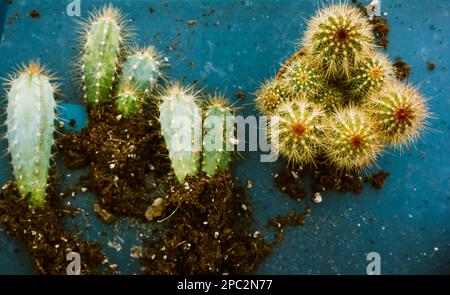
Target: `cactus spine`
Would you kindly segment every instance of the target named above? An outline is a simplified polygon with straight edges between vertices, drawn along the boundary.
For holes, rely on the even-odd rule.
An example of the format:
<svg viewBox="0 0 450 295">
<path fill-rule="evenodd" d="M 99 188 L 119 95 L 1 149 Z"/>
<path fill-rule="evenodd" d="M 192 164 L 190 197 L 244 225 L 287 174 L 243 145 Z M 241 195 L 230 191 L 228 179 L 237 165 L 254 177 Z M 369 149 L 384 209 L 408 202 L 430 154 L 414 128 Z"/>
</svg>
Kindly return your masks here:
<svg viewBox="0 0 450 295">
<path fill-rule="evenodd" d="M 319 11 L 319 13 L 309 21 L 307 30 L 302 41 L 302 45 L 306 50 L 312 62 L 316 67 L 324 70 L 327 78 L 349 77 L 353 67 L 367 57 L 374 47 L 373 42 L 374 38 L 371 26 L 365 18 L 357 9 L 345 4 L 337 4 L 325 8 Z"/>
<path fill-rule="evenodd" d="M 279 118 L 279 127 L 277 131 L 278 141 L 272 143 L 274 150 L 286 157 L 295 164 L 303 164 L 314 163 L 314 158 L 318 155 L 321 145 L 321 140 L 323 129 L 323 123 L 324 113 L 321 107 L 304 99 L 293 102 L 287 102 L 282 104 L 275 115 Z"/>
<path fill-rule="evenodd" d="M 403 84 L 397 81 L 386 85 L 380 92 L 372 95 L 369 99 L 367 107 L 370 111 L 371 117 L 377 125 L 380 132 L 381 132 L 386 143 L 399 147 L 403 145 L 407 146 L 416 141 L 423 130 L 427 127 L 426 119 L 431 116 L 426 105 L 426 102 L 422 95 L 412 86 Z"/>
<path fill-rule="evenodd" d="M 235 118 L 232 110 L 224 100 L 222 97 L 216 97 L 211 99 L 205 111 L 205 117 L 203 125 L 204 129 L 203 146 L 202 169 L 209 176 L 213 177 L 217 171 L 224 171 L 228 168 L 231 157 L 231 153 L 234 147 L 231 141 L 234 137 L 235 127 Z"/>
<path fill-rule="evenodd" d="M 201 109 L 197 106 L 195 94 L 191 89 L 182 87 L 180 83 L 176 83 L 168 88 L 161 98 L 161 102 L 159 107 L 161 131 L 168 150 L 173 170 L 179 182 L 182 183 L 187 175 L 196 175 L 199 167 L 201 144 L 202 140 L 201 121 Z"/>
<path fill-rule="evenodd" d="M 146 49 L 142 50 L 137 49 L 127 58 L 123 66 L 116 99 L 116 107 L 118 111 L 124 115 L 131 115 L 142 109 L 142 106 L 145 100 L 153 91 L 161 74 L 160 70 L 161 60 L 153 47 L 147 47 Z"/>
<path fill-rule="evenodd" d="M 125 37 L 125 32 L 122 26 L 122 17 L 120 12 L 111 6 L 106 6 L 99 12 L 93 14 L 88 22 L 83 29 L 84 35 L 84 52 L 81 58 L 81 62 L 84 97 L 88 105 L 92 106 L 106 101 L 112 97 L 112 90 L 118 67 L 121 47 L 123 46 Z"/>
<path fill-rule="evenodd" d="M 338 169 L 349 170 L 359 170 L 369 166 L 374 162 L 378 154 L 381 153 L 382 148 L 381 141 L 372 122 L 362 109 L 350 106 L 344 109 L 339 110 L 328 120 L 325 140 L 326 142 L 326 155 L 332 164 L 334 164 Z"/>
<path fill-rule="evenodd" d="M 38 63 L 30 63 L 29 66 L 24 66 L 20 72 L 10 82 L 10 88 L 7 96 L 8 100 L 7 111 L 7 136 L 9 148 L 11 155 L 14 175 L 20 192 L 22 196 L 26 196 L 30 194 L 29 202 L 32 207 L 40 207 L 44 206 L 47 186 L 47 180 L 49 172 L 49 164 L 53 142 L 55 111 L 54 88 L 50 82 L 50 78 L 40 66 Z"/>
</svg>

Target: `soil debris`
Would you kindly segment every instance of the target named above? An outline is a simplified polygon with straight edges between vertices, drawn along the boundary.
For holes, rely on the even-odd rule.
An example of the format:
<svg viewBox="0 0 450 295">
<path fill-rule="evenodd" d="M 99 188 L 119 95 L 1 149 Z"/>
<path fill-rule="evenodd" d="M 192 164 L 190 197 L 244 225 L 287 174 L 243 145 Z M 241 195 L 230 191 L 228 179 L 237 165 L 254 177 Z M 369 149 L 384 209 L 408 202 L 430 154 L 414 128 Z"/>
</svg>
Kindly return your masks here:
<svg viewBox="0 0 450 295">
<path fill-rule="evenodd" d="M 393 64 L 396 70 L 396 75 L 398 79 L 403 80 L 409 77 L 411 72 L 411 68 L 410 65 L 405 62 L 399 57 L 397 57 L 396 60 L 397 61 Z"/>
<path fill-rule="evenodd" d="M 390 174 L 389 173 L 384 171 L 380 171 L 372 175 L 365 177 L 365 181 L 371 183 L 374 188 L 379 189 L 383 188 L 384 187 L 384 183 L 387 178 Z"/>
</svg>

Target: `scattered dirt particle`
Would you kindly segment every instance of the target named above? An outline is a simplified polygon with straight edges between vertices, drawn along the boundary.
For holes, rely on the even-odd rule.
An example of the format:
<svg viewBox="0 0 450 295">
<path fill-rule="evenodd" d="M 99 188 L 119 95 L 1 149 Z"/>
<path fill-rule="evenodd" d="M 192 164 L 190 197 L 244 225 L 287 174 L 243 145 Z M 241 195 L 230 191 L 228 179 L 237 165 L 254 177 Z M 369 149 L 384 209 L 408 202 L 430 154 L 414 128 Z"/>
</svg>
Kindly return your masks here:
<svg viewBox="0 0 450 295">
<path fill-rule="evenodd" d="M 430 61 L 427 63 L 428 70 L 431 71 L 435 70 L 436 66 L 435 63 L 434 63 Z"/>
<path fill-rule="evenodd" d="M 20 19 L 21 15 L 16 12 L 8 19 L 7 23 L 10 27 L 11 26 L 15 23 L 14 22 Z"/>
<path fill-rule="evenodd" d="M 187 23 L 186 24 L 189 26 L 193 26 L 197 24 L 198 20 L 189 20 L 185 22 Z"/>
<path fill-rule="evenodd" d="M 245 99 L 245 95 L 246 96 L 244 92 L 242 91 L 238 91 L 236 94 L 236 98 L 240 100 L 241 100 Z"/>
<path fill-rule="evenodd" d="M 386 179 L 390 174 L 384 171 L 380 171 L 372 175 L 365 177 L 365 181 L 368 182 L 370 182 L 374 188 L 379 189 L 383 188 L 384 186 L 384 182 Z"/>
<path fill-rule="evenodd" d="M 115 220 L 115 219 L 114 215 L 109 212 L 101 207 L 98 203 L 95 203 L 93 206 L 93 210 L 102 220 L 104 222 L 107 224 L 110 224 L 114 222 Z"/>
<path fill-rule="evenodd" d="M 33 9 L 30 13 L 29 15 L 33 18 L 40 18 L 41 15 L 40 12 L 35 9 Z"/>
<path fill-rule="evenodd" d="M 284 232 L 287 227 L 299 226 L 303 226 L 307 217 L 311 214 L 311 208 L 306 208 L 304 212 L 299 213 L 294 209 L 287 215 L 278 214 L 275 218 L 267 220 L 267 227 L 273 228 L 277 230 L 275 237 L 275 244 L 278 245 L 282 243 L 284 239 Z"/>
<path fill-rule="evenodd" d="M 149 7 L 148 10 L 150 14 L 153 14 L 155 11 L 156 10 L 152 7 Z"/>
<path fill-rule="evenodd" d="M 396 75 L 398 79 L 403 80 L 410 76 L 411 70 L 411 69 L 410 65 L 405 62 L 399 57 L 397 57 L 396 60 L 397 61 L 393 64 L 396 70 Z"/>
<path fill-rule="evenodd" d="M 74 119 L 70 119 L 69 124 L 71 127 L 75 127 L 76 125 L 76 120 Z"/>
</svg>

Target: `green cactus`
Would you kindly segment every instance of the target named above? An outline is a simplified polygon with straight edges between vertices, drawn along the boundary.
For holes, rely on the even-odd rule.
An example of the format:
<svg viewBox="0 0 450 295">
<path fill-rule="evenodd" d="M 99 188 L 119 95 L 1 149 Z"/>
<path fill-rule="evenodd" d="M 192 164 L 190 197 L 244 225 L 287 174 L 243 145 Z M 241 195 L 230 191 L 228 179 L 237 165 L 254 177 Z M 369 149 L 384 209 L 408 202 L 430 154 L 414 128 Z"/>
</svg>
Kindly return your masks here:
<svg viewBox="0 0 450 295">
<path fill-rule="evenodd" d="M 333 116 L 328 119 L 324 140 L 326 149 L 325 153 L 330 162 L 340 169 L 349 171 L 354 170 L 360 170 L 373 164 L 376 158 L 381 152 L 383 147 L 381 143 L 381 139 L 378 134 L 373 123 L 362 109 L 350 105 L 344 109 L 338 110 Z"/>
<path fill-rule="evenodd" d="M 175 83 L 173 86 L 169 87 L 161 97 L 161 102 L 159 107 L 161 131 L 168 150 L 173 170 L 179 182 L 182 183 L 187 175 L 196 175 L 198 171 L 200 158 L 201 144 L 202 141 L 201 110 L 196 103 L 196 96 L 190 88 L 183 88 L 180 83 Z"/>
<path fill-rule="evenodd" d="M 118 91 L 116 99 L 116 107 L 118 111 L 124 115 L 132 115 L 137 111 L 141 110 L 146 98 L 152 93 L 161 75 L 160 71 L 161 59 L 153 47 L 149 47 L 143 50 L 138 49 L 134 50 L 132 54 L 128 56 L 123 66 L 118 87 Z"/>
<path fill-rule="evenodd" d="M 367 19 L 356 9 L 347 4 L 337 4 L 326 7 L 318 12 L 318 14 L 309 21 L 307 30 L 302 41 L 302 46 L 306 51 L 313 66 L 324 71 L 327 78 L 331 78 L 350 77 L 351 71 L 358 63 L 368 57 L 374 48 L 372 28 Z"/>
<path fill-rule="evenodd" d="M 205 112 L 205 118 L 203 124 L 204 133 L 203 142 L 203 146 L 202 169 L 208 176 L 213 177 L 217 171 L 224 171 L 228 169 L 231 158 L 231 153 L 234 148 L 231 139 L 234 138 L 235 126 L 234 128 L 235 118 L 232 110 L 222 97 L 215 97 L 210 100 Z"/>
<path fill-rule="evenodd" d="M 410 85 L 405 85 L 398 81 L 388 83 L 381 91 L 371 95 L 366 106 L 372 119 L 376 123 L 385 143 L 393 145 L 400 148 L 404 145 L 408 146 L 415 142 L 420 135 L 427 126 L 426 119 L 432 117 L 426 105 L 426 101 L 416 88 Z"/>
<path fill-rule="evenodd" d="M 329 86 L 326 88 L 321 89 L 318 93 L 314 98 L 314 101 L 321 104 L 324 108 L 325 111 L 330 112 L 331 112 L 343 106 L 346 102 L 346 100 L 344 95 L 337 87 L 331 86 Z"/>
<path fill-rule="evenodd" d="M 285 71 L 282 76 L 286 80 L 291 92 L 295 96 L 310 97 L 316 95 L 324 86 L 325 82 L 322 76 L 320 71 L 313 67 L 309 65 L 304 57 L 298 58 L 288 65 Z"/>
<path fill-rule="evenodd" d="M 8 101 L 7 110 L 7 136 L 10 154 L 12 159 L 13 171 L 17 184 L 19 190 L 22 196 L 30 195 L 29 201 L 31 206 L 35 208 L 44 206 L 45 200 L 51 153 L 53 142 L 55 111 L 56 104 L 54 98 L 55 87 L 50 82 L 51 78 L 45 72 L 39 64 L 31 62 L 29 66 L 24 66 L 20 72 L 9 82 L 10 88 L 7 94 Z"/>
<path fill-rule="evenodd" d="M 121 51 L 126 35 L 125 30 L 122 25 L 122 17 L 120 11 L 110 6 L 105 6 L 101 11 L 93 14 L 88 22 L 83 29 L 84 35 L 84 52 L 81 58 L 82 78 L 83 83 L 84 97 L 88 105 L 92 106 L 106 101 L 112 97 L 112 90 L 118 68 Z"/>
<path fill-rule="evenodd" d="M 353 69 L 351 77 L 348 82 L 347 90 L 355 97 L 358 98 L 364 97 L 381 89 L 386 83 L 395 79 L 394 69 L 391 62 L 386 57 L 381 54 L 376 54 L 374 53 L 372 57 L 368 58 L 361 62 Z"/>
<path fill-rule="evenodd" d="M 271 132 L 276 132 L 277 141 L 271 143 L 275 151 L 288 158 L 290 162 L 301 165 L 313 163 L 320 151 L 321 147 L 321 140 L 323 129 L 324 112 L 321 105 L 309 102 L 305 99 L 300 99 L 295 101 L 283 103 L 275 114 L 279 120 L 279 126 L 277 130 Z M 274 138 L 272 133 L 270 138 Z"/>
<path fill-rule="evenodd" d="M 281 103 L 285 101 L 289 101 L 291 97 L 291 92 L 286 80 L 282 79 L 272 79 L 274 80 L 269 80 L 262 84 L 260 88 L 255 95 L 256 95 L 256 104 L 258 109 L 261 113 L 265 115 L 269 115 L 273 113 Z"/>
</svg>

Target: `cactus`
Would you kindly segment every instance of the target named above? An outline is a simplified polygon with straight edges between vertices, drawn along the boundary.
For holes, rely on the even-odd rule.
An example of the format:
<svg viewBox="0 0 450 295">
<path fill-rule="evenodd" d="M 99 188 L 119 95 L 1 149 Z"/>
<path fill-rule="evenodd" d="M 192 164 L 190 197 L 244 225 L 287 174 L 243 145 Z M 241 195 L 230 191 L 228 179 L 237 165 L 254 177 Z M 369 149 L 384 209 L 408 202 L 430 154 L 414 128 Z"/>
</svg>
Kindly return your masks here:
<svg viewBox="0 0 450 295">
<path fill-rule="evenodd" d="M 309 102 L 305 99 L 300 99 L 296 101 L 283 103 L 275 114 L 279 119 L 279 127 L 277 131 L 278 142 L 271 142 L 275 151 L 288 158 L 292 162 L 296 164 L 304 164 L 313 163 L 320 150 L 323 127 L 324 112 L 320 105 Z"/>
<path fill-rule="evenodd" d="M 208 176 L 213 177 L 217 171 L 223 171 L 227 170 L 231 159 L 231 153 L 234 148 L 231 139 L 234 138 L 235 126 L 235 118 L 232 110 L 224 99 L 220 97 L 215 97 L 210 100 L 205 112 L 205 118 L 203 124 L 204 133 L 203 142 L 203 146 L 202 169 Z"/>
<path fill-rule="evenodd" d="M 321 75 L 320 71 L 311 66 L 306 62 L 306 58 L 298 58 L 288 65 L 283 75 L 284 79 L 286 79 L 292 93 L 292 94 L 296 96 L 309 97 L 316 95 L 324 86 L 324 81 Z"/>
<path fill-rule="evenodd" d="M 275 79 L 273 80 L 269 80 L 262 84 L 260 88 L 256 94 L 256 103 L 257 107 L 262 114 L 269 115 L 273 113 L 281 103 L 285 101 L 289 101 L 291 97 L 290 90 L 286 80 L 282 79 Z"/>
<path fill-rule="evenodd" d="M 128 56 L 123 66 L 118 87 L 116 102 L 116 107 L 119 112 L 124 115 L 131 115 L 142 109 L 145 98 L 149 96 L 153 91 L 161 74 L 160 70 L 161 60 L 153 47 L 147 47 L 145 50 L 135 49 L 132 54 Z"/>
<path fill-rule="evenodd" d="M 89 22 L 83 27 L 84 47 L 84 52 L 81 58 L 82 80 L 83 83 L 84 97 L 88 105 L 92 106 L 106 101 L 112 97 L 112 90 L 119 64 L 119 59 L 126 35 L 126 31 L 123 25 L 122 17 L 120 11 L 110 6 L 105 6 L 102 10 L 91 15 Z"/>
<path fill-rule="evenodd" d="M 150 46 L 144 49 L 135 49 L 127 58 L 122 68 L 121 76 L 119 86 L 126 84 L 132 84 L 137 90 L 142 91 L 145 95 L 149 95 L 155 87 L 161 75 L 160 69 L 162 62 L 160 56 L 152 46 Z"/>
<path fill-rule="evenodd" d="M 330 162 L 339 169 L 350 171 L 353 170 L 360 170 L 373 164 L 377 157 L 381 152 L 382 148 L 381 141 L 373 123 L 363 110 L 351 105 L 343 109 L 336 111 L 334 115 L 328 119 L 324 140 L 326 148 L 325 153 Z"/>
<path fill-rule="evenodd" d="M 196 175 L 198 171 L 202 138 L 201 125 L 201 110 L 196 103 L 196 94 L 189 88 L 183 88 L 180 83 L 175 83 L 173 86 L 169 87 L 161 97 L 161 102 L 159 107 L 161 131 L 168 150 L 173 170 L 179 182 L 182 183 L 187 175 Z"/>
<path fill-rule="evenodd" d="M 408 146 L 417 140 L 422 131 L 427 128 L 427 124 L 426 119 L 432 117 L 426 105 L 426 101 L 416 88 L 410 85 L 405 85 L 400 82 L 396 81 L 387 84 L 381 91 L 371 95 L 367 104 L 367 108 L 372 118 L 378 127 L 383 136 L 385 143 L 400 147 L 404 145 Z"/>
<path fill-rule="evenodd" d="M 377 91 L 381 89 L 386 83 L 395 79 L 394 69 L 391 62 L 386 57 L 381 54 L 373 54 L 372 58 L 367 58 L 356 66 L 352 73 L 352 77 L 349 79 L 347 88 L 354 97 L 360 98 Z"/>
<path fill-rule="evenodd" d="M 13 172 L 21 195 L 25 197 L 30 194 L 29 204 L 34 208 L 44 206 L 49 172 L 49 164 L 53 142 L 55 111 L 56 104 L 54 98 L 55 87 L 50 82 L 51 78 L 38 63 L 31 62 L 28 66 L 24 66 L 14 78 L 9 82 L 10 88 L 7 94 L 8 101 L 7 110 L 7 138 L 12 160 Z"/>
<path fill-rule="evenodd" d="M 141 110 L 143 98 L 142 97 L 142 93 L 135 88 L 129 84 L 125 84 L 125 85 L 119 88 L 115 102 L 116 107 L 117 111 L 123 115 L 128 116 L 132 115 L 136 113 Z"/>
<path fill-rule="evenodd" d="M 368 57 L 374 48 L 372 28 L 365 17 L 355 8 L 353 8 L 347 4 L 337 4 L 325 8 L 319 11 L 319 13 L 309 21 L 307 30 L 301 43 L 309 56 L 311 61 L 314 66 L 325 71 L 326 77 L 333 79 L 343 77 L 350 77 L 351 71 L 358 63 Z"/>
<path fill-rule="evenodd" d="M 325 111 L 329 112 L 333 111 L 338 108 L 342 107 L 345 103 L 346 101 L 344 95 L 338 88 L 333 86 L 329 86 L 329 87 L 321 89 L 318 94 L 314 97 L 314 101 L 321 104 L 324 108 Z"/>
</svg>

